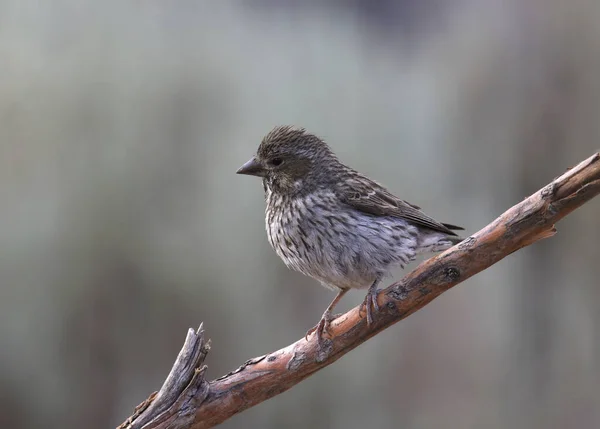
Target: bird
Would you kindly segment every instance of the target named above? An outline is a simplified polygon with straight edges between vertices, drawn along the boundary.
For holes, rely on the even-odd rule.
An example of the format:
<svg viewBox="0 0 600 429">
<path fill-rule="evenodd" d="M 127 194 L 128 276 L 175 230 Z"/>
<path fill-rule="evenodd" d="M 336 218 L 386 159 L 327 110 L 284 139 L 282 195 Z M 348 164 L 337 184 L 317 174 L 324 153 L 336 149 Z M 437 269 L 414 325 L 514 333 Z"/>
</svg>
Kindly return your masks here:
<svg viewBox="0 0 600 429">
<path fill-rule="evenodd" d="M 276 127 L 264 136 L 255 155 L 237 170 L 237 174 L 256 176 L 262 178 L 266 204 L 265 223 L 268 242 L 287 267 L 315 279 L 324 286 L 337 292 L 316 326 L 307 332 L 306 337 L 316 332 L 318 345 L 323 345 L 325 331 L 329 334 L 333 309 L 350 289 L 368 289 L 360 308 L 366 307 L 366 318 L 369 325 L 374 322 L 374 312 L 379 311 L 377 296 L 379 282 L 389 274 L 391 269 L 398 267 L 403 268 L 419 254 L 445 250 L 464 240 L 455 231 L 464 229 L 458 226 L 439 222 L 424 213 L 420 208 L 397 197 L 380 184 L 341 162 L 324 140 L 300 127 L 285 125 Z"/>
</svg>

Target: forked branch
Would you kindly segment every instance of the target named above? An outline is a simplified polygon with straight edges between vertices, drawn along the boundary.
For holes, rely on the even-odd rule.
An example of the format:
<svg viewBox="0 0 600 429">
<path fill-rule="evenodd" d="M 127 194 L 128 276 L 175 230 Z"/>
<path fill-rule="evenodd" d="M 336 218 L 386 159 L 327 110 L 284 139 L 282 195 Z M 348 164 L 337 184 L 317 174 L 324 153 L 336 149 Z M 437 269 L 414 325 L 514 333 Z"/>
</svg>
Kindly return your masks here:
<svg viewBox="0 0 600 429">
<path fill-rule="evenodd" d="M 485 269 L 517 250 L 555 234 L 554 224 L 571 212 L 600 193 L 600 154 L 596 153 L 543 188 L 507 211 L 487 226 L 452 248 L 424 262 L 400 281 L 380 292 L 378 296 L 380 311 L 376 313 L 374 323 L 367 326 L 365 314 L 356 307 L 334 320 L 330 329 L 332 338 L 326 340 L 326 346 L 319 351 L 314 334 L 282 349 L 250 360 L 234 371 L 210 382 L 204 379 L 206 367 L 202 365 L 209 349 L 201 324 L 198 332 L 189 331 L 184 345 L 168 377 L 160 391 L 151 395 L 119 428 L 145 429 L 188 428 L 196 429 L 212 427 L 240 412 L 287 390 L 304 379 L 332 363 L 379 332 L 415 312 L 452 287 Z"/>
</svg>

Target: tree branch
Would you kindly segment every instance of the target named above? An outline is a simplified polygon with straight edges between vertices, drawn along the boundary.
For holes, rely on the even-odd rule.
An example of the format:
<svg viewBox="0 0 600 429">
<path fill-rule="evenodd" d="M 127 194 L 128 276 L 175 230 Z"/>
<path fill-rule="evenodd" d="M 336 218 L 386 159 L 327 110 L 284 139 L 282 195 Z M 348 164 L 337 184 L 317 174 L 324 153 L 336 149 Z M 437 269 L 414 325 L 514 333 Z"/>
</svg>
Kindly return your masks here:
<svg viewBox="0 0 600 429">
<path fill-rule="evenodd" d="M 376 313 L 374 323 L 367 327 L 365 314 L 356 307 L 334 320 L 330 329 L 333 338 L 325 340 L 325 347 L 319 351 L 314 334 L 272 353 L 249 360 L 237 369 L 208 383 L 204 378 L 206 367 L 202 365 L 209 349 L 201 324 L 198 332 L 189 331 L 184 345 L 163 387 L 135 409 L 135 413 L 122 424 L 119 429 L 207 428 L 218 424 L 240 412 L 287 390 L 309 376 L 332 363 L 379 332 L 410 315 L 450 288 L 476 274 L 521 248 L 555 234 L 554 224 L 568 214 L 600 193 L 600 153 L 596 153 L 520 203 L 511 208 L 483 229 L 452 248 L 422 263 L 413 271 L 378 294 L 380 311 Z"/>
</svg>

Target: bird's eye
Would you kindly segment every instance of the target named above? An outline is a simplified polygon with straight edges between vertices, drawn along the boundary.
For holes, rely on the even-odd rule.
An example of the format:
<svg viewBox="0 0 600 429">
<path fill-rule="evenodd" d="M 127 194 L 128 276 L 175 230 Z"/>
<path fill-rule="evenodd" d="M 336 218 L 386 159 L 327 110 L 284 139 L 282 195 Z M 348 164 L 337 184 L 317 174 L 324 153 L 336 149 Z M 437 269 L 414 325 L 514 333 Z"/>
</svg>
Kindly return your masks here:
<svg viewBox="0 0 600 429">
<path fill-rule="evenodd" d="M 278 166 L 282 164 L 283 163 L 283 159 L 281 158 L 273 158 L 270 162 L 270 164 L 274 166 Z"/>
</svg>

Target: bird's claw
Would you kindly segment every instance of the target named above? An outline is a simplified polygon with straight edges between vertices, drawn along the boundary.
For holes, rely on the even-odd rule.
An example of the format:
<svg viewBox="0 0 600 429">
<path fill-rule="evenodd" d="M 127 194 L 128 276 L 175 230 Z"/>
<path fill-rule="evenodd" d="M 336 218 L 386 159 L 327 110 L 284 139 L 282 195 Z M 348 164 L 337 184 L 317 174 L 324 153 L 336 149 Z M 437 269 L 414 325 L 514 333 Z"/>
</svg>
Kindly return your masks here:
<svg viewBox="0 0 600 429">
<path fill-rule="evenodd" d="M 332 319 L 333 319 L 331 315 L 326 313 L 322 317 L 316 326 L 315 326 L 306 332 L 305 338 L 308 342 L 308 338 L 311 334 L 316 333 L 318 343 L 320 346 L 323 342 L 323 333 L 326 332 L 330 337 L 331 335 L 329 329 L 330 323 Z"/>
<path fill-rule="evenodd" d="M 319 323 L 312 328 L 307 331 L 305 335 L 305 340 L 308 341 L 308 337 L 318 329 Z"/>
<path fill-rule="evenodd" d="M 360 307 L 360 311 L 362 311 L 363 307 L 366 307 L 367 319 L 367 323 L 368 325 L 372 324 L 374 320 L 373 317 L 373 310 L 378 311 L 380 308 L 378 304 L 377 299 L 379 289 L 369 289 L 365 298 L 363 302 Z"/>
</svg>

